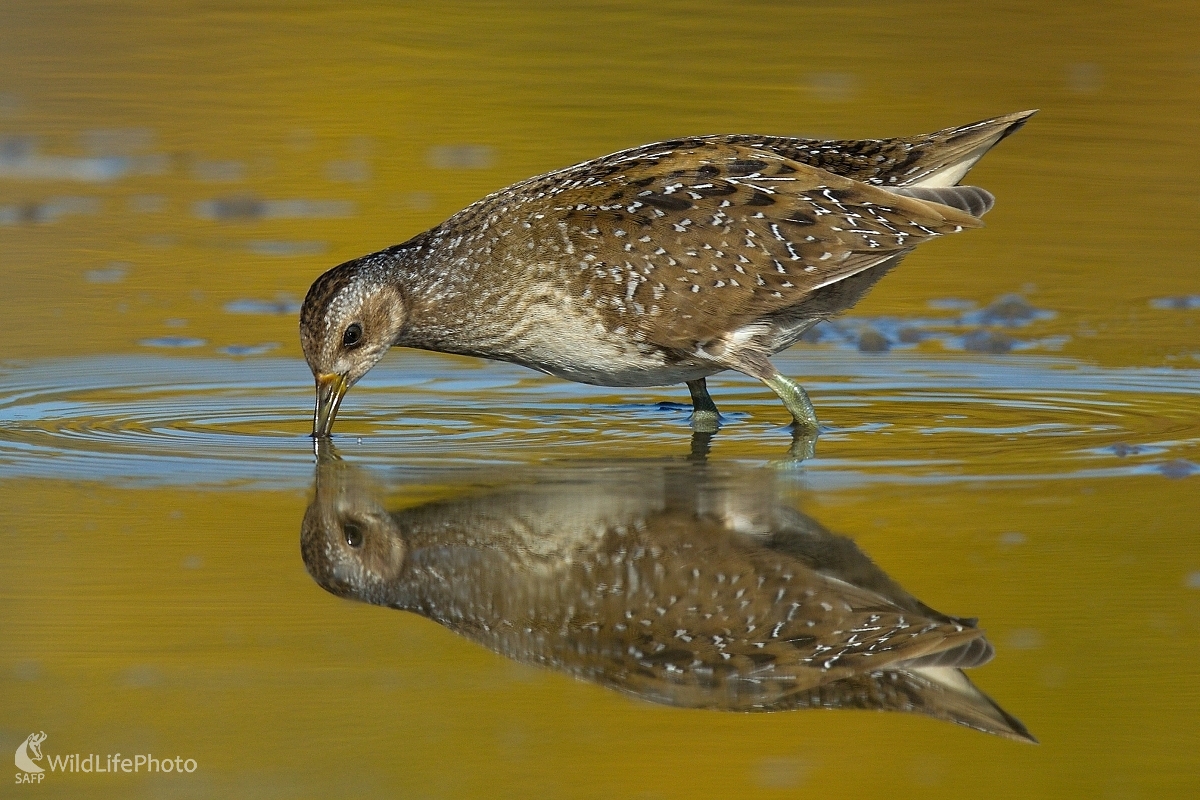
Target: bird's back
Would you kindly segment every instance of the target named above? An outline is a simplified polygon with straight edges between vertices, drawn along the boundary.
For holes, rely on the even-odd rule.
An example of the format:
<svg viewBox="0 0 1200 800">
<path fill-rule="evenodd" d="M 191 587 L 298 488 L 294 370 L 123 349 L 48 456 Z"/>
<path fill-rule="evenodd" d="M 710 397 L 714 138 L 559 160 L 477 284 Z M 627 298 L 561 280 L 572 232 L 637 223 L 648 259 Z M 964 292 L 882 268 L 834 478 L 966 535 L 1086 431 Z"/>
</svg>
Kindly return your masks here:
<svg viewBox="0 0 1200 800">
<path fill-rule="evenodd" d="M 610 385 L 651 385 L 689 379 L 733 366 L 750 352 L 763 358 L 793 343 L 810 324 L 846 310 L 918 243 L 980 225 L 978 216 L 991 207 L 991 196 L 980 189 L 954 185 L 986 150 L 1021 125 L 1030 111 L 916 137 L 852 141 L 828 141 L 743 135 L 693 137 L 645 145 L 526 180 L 484 198 L 433 229 L 392 250 L 402 264 L 398 276 L 413 306 L 403 345 L 517 361 L 573 380 Z"/>
</svg>

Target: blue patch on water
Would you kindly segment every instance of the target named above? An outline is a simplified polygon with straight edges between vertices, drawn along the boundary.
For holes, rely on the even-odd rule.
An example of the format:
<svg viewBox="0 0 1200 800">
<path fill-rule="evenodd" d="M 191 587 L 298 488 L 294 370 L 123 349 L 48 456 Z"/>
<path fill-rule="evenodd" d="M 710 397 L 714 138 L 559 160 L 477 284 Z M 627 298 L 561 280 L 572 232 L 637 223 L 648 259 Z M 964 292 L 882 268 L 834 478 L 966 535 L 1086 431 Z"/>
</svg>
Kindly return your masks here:
<svg viewBox="0 0 1200 800">
<path fill-rule="evenodd" d="M 1023 326 L 1035 321 L 1053 318 L 1055 313 L 1048 310 L 1035 308 L 1019 294 L 1008 294 L 998 298 L 983 309 L 962 315 L 960 323 L 975 325 L 1015 327 Z"/>
<path fill-rule="evenodd" d="M 1192 462 L 1182 459 L 1177 459 L 1156 465 L 1155 470 L 1161 474 L 1169 478 L 1185 478 L 1200 472 L 1200 466 Z"/>
<path fill-rule="evenodd" d="M 927 302 L 928 307 L 935 310 L 962 311 L 966 311 L 976 308 L 978 304 L 973 301 L 956 298 L 940 298 L 938 299 L 932 299 Z"/>
<path fill-rule="evenodd" d="M 997 354 L 1033 350 L 1061 350 L 1070 337 L 1059 335 L 1036 338 L 1017 338 L 1010 333 L 1011 329 L 1054 317 L 1054 312 L 1033 307 L 1021 295 L 1011 294 L 999 297 L 985 308 L 947 317 L 900 318 L 894 317 L 860 317 L 848 316 L 819 323 L 803 334 L 802 340 L 809 343 L 825 343 L 869 353 L 884 353 L 896 349 L 913 349 L 923 342 L 938 342 L 945 350 Z M 960 311 L 975 308 L 975 303 L 953 299 L 930 301 L 930 306 L 942 310 Z"/>
<path fill-rule="evenodd" d="M 1183 295 L 1170 297 L 1156 298 L 1151 300 L 1150 305 L 1156 309 L 1169 310 L 1187 310 L 1200 308 L 1200 295 Z"/>
<path fill-rule="evenodd" d="M 328 244 L 323 241 L 255 240 L 247 243 L 246 247 L 249 252 L 257 255 L 279 257 L 318 255 L 325 253 L 328 249 Z"/>
<path fill-rule="evenodd" d="M 122 282 L 128 272 L 129 265 L 126 263 L 114 262 L 106 268 L 89 270 L 85 274 L 85 280 L 90 283 L 99 284 L 109 284 Z"/>
<path fill-rule="evenodd" d="M 297 314 L 301 308 L 300 302 L 294 299 L 286 297 L 281 297 L 274 300 L 244 299 L 232 301 L 225 304 L 224 309 L 227 313 L 240 314 L 287 315 Z"/>
<path fill-rule="evenodd" d="M 261 355 L 272 351 L 280 347 L 279 343 L 271 342 L 254 345 L 229 345 L 218 349 L 218 351 L 227 355 L 238 357 Z"/>
<path fill-rule="evenodd" d="M 203 339 L 191 337 L 173 336 L 166 336 L 140 340 L 139 344 L 146 347 L 167 348 L 192 348 L 205 346 L 208 342 Z"/>
</svg>

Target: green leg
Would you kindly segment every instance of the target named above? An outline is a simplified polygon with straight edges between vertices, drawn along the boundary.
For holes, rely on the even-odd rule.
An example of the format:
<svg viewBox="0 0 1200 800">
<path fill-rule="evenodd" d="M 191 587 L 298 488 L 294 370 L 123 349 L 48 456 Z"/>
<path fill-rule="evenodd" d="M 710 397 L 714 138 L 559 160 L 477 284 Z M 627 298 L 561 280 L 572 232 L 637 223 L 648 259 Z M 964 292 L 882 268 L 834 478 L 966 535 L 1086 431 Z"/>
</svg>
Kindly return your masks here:
<svg viewBox="0 0 1200 800">
<path fill-rule="evenodd" d="M 819 425 L 814 408 L 804 389 L 792 380 L 778 373 L 763 378 L 764 383 L 772 389 L 780 398 L 787 409 L 793 417 L 796 430 L 800 432 L 816 434 L 819 430 Z"/>
<path fill-rule="evenodd" d="M 719 428 L 720 420 L 718 409 L 707 391 L 705 378 L 685 382 L 691 395 L 693 407 L 692 426 L 694 431 L 702 433 L 713 433 Z"/>
<path fill-rule="evenodd" d="M 793 417 L 793 440 L 789 453 L 790 460 L 801 461 L 814 457 L 816 440 L 819 432 L 819 427 L 814 408 L 804 389 L 796 383 L 783 375 L 776 373 L 763 380 L 780 398 Z"/>
</svg>

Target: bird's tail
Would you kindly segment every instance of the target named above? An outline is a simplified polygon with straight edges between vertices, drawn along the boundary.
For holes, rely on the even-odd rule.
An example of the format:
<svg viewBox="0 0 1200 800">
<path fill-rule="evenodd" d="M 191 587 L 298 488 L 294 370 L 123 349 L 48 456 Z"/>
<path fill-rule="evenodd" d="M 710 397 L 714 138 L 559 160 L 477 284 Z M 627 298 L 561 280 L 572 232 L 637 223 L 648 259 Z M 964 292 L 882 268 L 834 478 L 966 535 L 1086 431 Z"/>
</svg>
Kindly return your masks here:
<svg viewBox="0 0 1200 800">
<path fill-rule="evenodd" d="M 900 186 L 919 188 L 938 188 L 955 186 L 984 154 L 1000 141 L 1020 129 L 1038 110 L 1026 110 L 907 139 L 911 147 L 909 162 L 901 180 L 897 182 Z"/>
</svg>

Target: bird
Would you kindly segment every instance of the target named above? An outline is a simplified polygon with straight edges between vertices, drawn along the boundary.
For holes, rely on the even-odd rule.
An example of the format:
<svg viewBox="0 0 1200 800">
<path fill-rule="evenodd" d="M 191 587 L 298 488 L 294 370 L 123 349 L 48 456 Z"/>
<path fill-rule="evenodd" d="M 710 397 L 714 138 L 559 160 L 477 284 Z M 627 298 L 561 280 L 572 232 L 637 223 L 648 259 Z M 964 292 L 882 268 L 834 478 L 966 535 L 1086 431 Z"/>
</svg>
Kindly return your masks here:
<svg viewBox="0 0 1200 800">
<path fill-rule="evenodd" d="M 719 428 L 720 414 L 707 389 L 706 377 L 730 369 L 759 379 L 777 395 L 791 415 L 794 430 L 815 438 L 820 423 L 805 389 L 775 369 L 768 358 L 795 343 L 811 325 L 847 310 L 918 244 L 940 236 L 978 227 L 995 199 L 984 189 L 958 183 L 988 149 L 1020 128 L 1037 111 L 1031 109 L 910 138 L 826 140 L 743 134 L 686 137 L 639 146 L 522 181 L 485 197 L 407 241 L 338 265 L 313 281 L 300 310 L 300 340 L 316 384 L 312 437 L 328 437 L 345 394 L 393 345 L 512 362 L 568 380 L 616 388 L 686 384 L 693 402 L 692 427 L 709 433 Z"/>
<path fill-rule="evenodd" d="M 512 660 L 551 669 L 661 705 L 741 712 L 791 711 L 806 708 L 863 708 L 917 712 L 1016 740 L 1036 741 L 1024 726 L 973 685 L 962 670 L 988 663 L 995 651 L 974 620 L 942 614 L 919 601 L 888 577 L 851 539 L 833 533 L 780 498 L 784 484 L 773 470 L 734 463 L 700 464 L 676 461 L 566 462 L 484 475 L 433 473 L 441 499 L 389 511 L 385 492 L 364 469 L 340 459 L 327 441 L 316 469 L 314 497 L 301 522 L 301 552 L 310 577 L 331 594 L 417 614 Z"/>
</svg>

